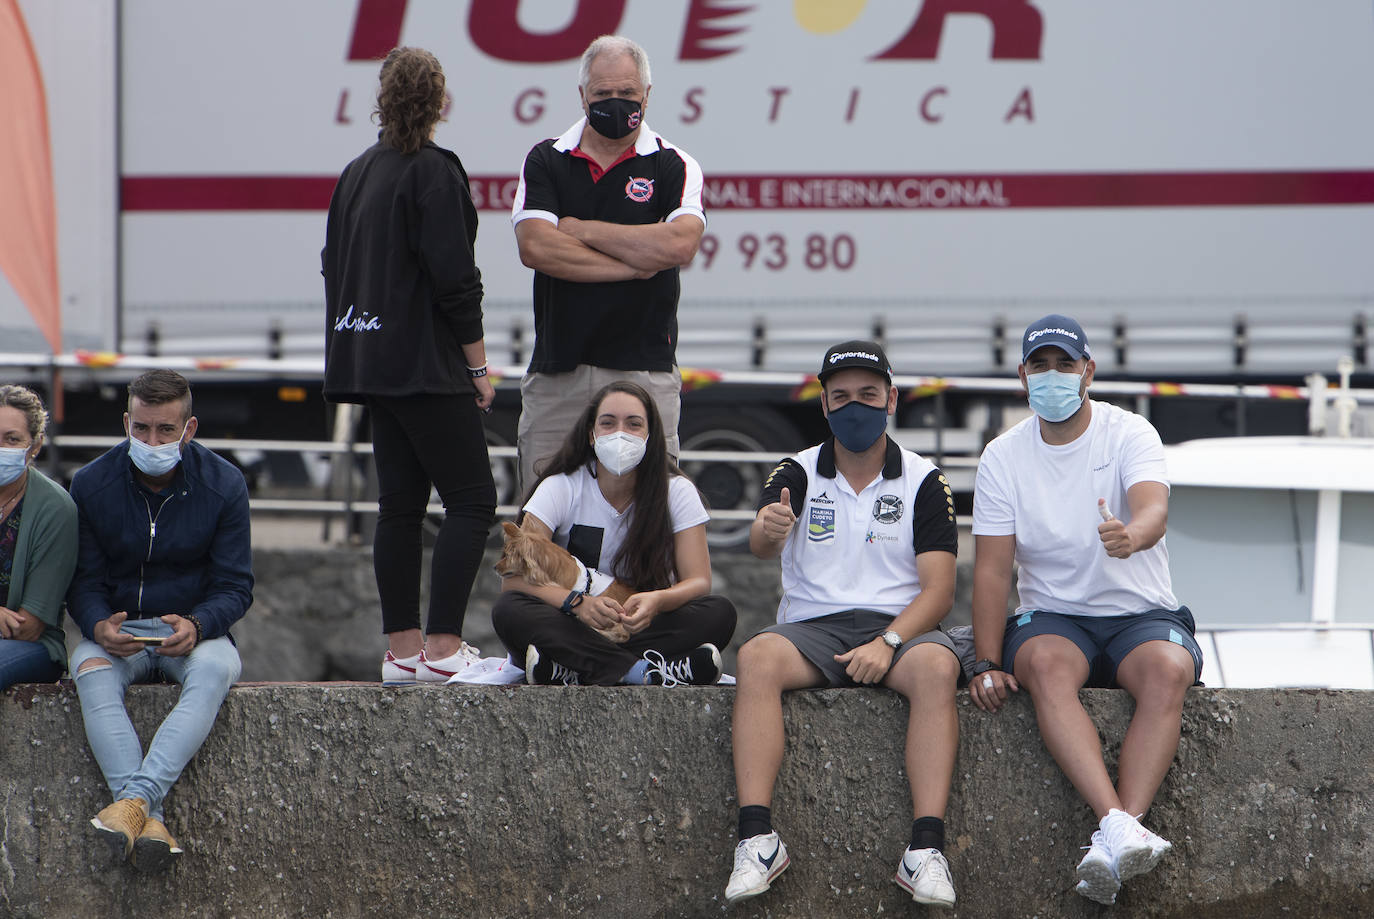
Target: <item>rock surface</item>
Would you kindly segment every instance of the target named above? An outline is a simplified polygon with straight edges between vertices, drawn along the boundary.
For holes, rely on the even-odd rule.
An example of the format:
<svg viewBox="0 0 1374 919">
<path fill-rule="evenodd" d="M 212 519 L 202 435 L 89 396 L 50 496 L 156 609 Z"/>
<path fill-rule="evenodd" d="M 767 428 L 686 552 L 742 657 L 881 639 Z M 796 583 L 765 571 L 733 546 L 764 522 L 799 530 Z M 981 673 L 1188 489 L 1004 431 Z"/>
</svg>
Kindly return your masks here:
<svg viewBox="0 0 1374 919">
<path fill-rule="evenodd" d="M 187 853 L 169 874 L 148 877 L 111 860 L 87 822 L 109 797 L 86 746 L 77 699 L 69 686 L 20 686 L 0 695 L 0 749 L 4 791 L 0 849 L 0 915 L 22 919 L 59 916 L 364 917 L 383 915 L 562 916 L 720 916 L 733 853 L 735 813 L 729 743 L 732 689 L 417 687 L 385 691 L 372 683 L 241 685 L 232 690 L 213 732 L 167 801 L 167 822 Z M 1145 822 L 1175 844 L 1156 871 L 1128 883 L 1111 913 L 1073 894 L 1074 868 L 1094 822 L 1045 752 L 1024 695 L 994 717 L 978 712 L 960 692 L 961 743 L 948 822 L 948 848 L 960 902 L 951 917 L 1366 917 L 1374 914 L 1374 694 L 1358 692 L 1198 689 L 1188 695 L 1179 754 Z M 783 703 L 790 741 L 774 804 L 775 821 L 795 860 L 769 893 L 729 910 L 730 916 L 845 916 L 920 912 L 890 879 L 910 828 L 909 796 L 900 762 L 907 709 L 900 698 L 880 689 L 793 692 Z M 1132 705 L 1121 691 L 1086 691 L 1083 696 L 1114 761 Z M 177 697 L 175 686 L 135 686 L 128 695 L 133 721 L 146 739 Z"/>
</svg>

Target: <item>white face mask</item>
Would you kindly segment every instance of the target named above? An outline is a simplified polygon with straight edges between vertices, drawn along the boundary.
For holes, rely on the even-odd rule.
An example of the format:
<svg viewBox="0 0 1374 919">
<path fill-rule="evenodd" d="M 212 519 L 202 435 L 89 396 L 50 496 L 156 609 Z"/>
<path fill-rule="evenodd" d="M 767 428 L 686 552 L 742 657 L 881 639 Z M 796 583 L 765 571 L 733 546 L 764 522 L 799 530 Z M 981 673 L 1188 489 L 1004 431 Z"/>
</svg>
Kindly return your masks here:
<svg viewBox="0 0 1374 919">
<path fill-rule="evenodd" d="M 169 443 L 154 447 L 129 435 L 129 452 L 131 459 L 137 468 L 146 475 L 157 478 L 171 471 L 179 461 L 182 442 L 181 438 Z M 183 438 L 190 420 L 181 432 Z"/>
<path fill-rule="evenodd" d="M 13 448 L 0 448 L 0 486 L 7 485 L 17 480 L 27 467 L 29 447 L 15 447 Z"/>
<path fill-rule="evenodd" d="M 644 457 L 646 450 L 646 441 L 624 431 L 618 431 L 613 433 L 600 436 L 595 439 L 594 448 L 598 461 L 603 468 L 615 475 L 622 475 L 636 467 Z"/>
</svg>

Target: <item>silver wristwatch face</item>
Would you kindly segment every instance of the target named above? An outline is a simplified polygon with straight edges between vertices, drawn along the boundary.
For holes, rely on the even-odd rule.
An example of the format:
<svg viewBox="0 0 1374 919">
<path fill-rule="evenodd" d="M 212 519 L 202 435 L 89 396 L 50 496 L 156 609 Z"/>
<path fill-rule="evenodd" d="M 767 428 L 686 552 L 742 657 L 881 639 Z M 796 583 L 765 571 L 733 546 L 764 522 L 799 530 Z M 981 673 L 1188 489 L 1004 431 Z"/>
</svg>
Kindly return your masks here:
<svg viewBox="0 0 1374 919">
<path fill-rule="evenodd" d="M 903 643 L 900 635 L 894 631 L 888 630 L 883 633 L 882 638 L 885 643 L 894 650 L 900 648 Z"/>
</svg>

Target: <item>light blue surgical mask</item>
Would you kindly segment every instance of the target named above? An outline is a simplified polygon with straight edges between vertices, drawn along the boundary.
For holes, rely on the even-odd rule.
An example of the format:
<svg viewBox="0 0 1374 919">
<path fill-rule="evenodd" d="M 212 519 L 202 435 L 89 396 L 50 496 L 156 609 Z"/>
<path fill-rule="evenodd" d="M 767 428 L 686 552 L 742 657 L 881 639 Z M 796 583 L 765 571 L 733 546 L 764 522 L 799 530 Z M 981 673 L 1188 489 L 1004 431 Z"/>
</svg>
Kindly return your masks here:
<svg viewBox="0 0 1374 919">
<path fill-rule="evenodd" d="M 828 415 L 829 426 L 840 444 L 852 453 L 861 453 L 871 447 L 885 431 L 887 426 L 887 414 L 886 407 L 877 407 L 855 401 L 851 401 L 837 409 L 830 411 Z"/>
<path fill-rule="evenodd" d="M 10 447 L 8 448 L 0 448 L 0 486 L 7 485 L 18 479 L 26 469 L 28 461 L 28 447 Z"/>
<path fill-rule="evenodd" d="M 179 462 L 182 439 L 155 447 L 129 436 L 129 455 L 135 466 L 146 475 L 153 478 L 160 477 L 171 471 Z M 186 426 L 184 426 L 181 438 L 185 436 Z"/>
<path fill-rule="evenodd" d="M 1030 408 L 1042 419 L 1051 422 L 1061 422 L 1072 416 L 1082 404 L 1083 396 L 1080 389 L 1084 375 L 1065 373 L 1054 370 L 1048 370 L 1027 376 Z"/>
</svg>

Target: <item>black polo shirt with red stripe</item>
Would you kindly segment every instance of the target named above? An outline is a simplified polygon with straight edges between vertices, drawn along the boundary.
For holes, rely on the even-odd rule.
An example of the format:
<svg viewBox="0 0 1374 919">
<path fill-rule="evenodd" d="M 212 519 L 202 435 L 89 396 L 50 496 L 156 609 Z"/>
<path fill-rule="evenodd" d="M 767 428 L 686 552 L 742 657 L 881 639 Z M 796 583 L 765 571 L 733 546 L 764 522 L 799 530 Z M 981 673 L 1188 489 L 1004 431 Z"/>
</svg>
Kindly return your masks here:
<svg viewBox="0 0 1374 919">
<path fill-rule="evenodd" d="M 529 152 L 522 170 L 512 212 L 514 224 L 526 219 L 544 219 L 556 224 L 564 216 L 629 225 L 653 224 L 689 213 L 705 221 L 702 199 L 702 172 L 694 159 L 643 125 L 635 144 L 604 172 L 578 148 L 585 123 L 585 118 L 559 137 L 541 142 Z M 652 278 L 613 282 L 574 282 L 535 271 L 533 285 L 535 341 L 529 372 L 566 373 L 583 364 L 618 370 L 669 371 L 675 363 L 679 268 L 660 270 Z"/>
</svg>

